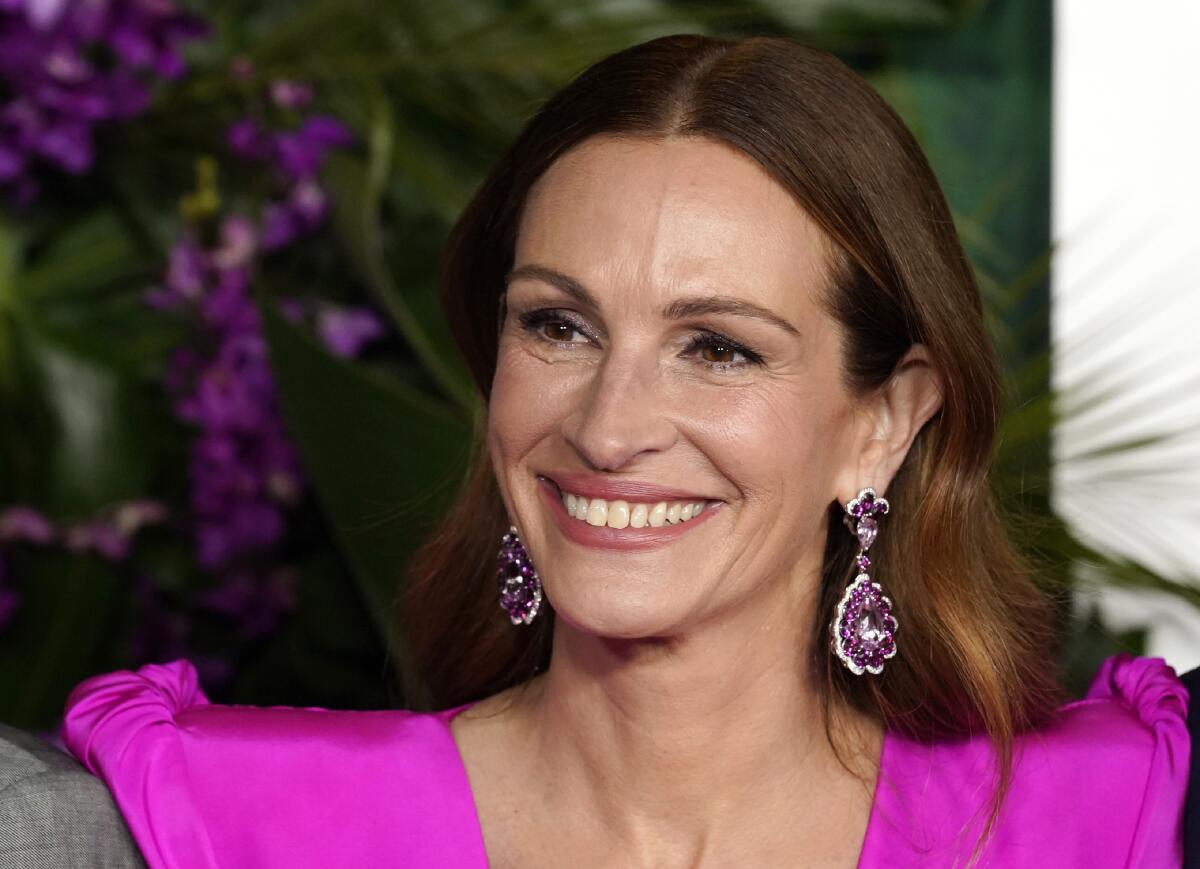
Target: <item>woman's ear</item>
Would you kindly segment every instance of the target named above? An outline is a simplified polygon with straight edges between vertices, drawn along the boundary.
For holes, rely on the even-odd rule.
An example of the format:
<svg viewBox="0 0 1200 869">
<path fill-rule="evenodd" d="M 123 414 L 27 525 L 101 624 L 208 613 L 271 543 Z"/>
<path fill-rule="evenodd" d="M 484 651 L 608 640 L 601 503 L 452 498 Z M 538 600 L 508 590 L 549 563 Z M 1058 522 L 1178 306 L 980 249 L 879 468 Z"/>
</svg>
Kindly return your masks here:
<svg viewBox="0 0 1200 869">
<path fill-rule="evenodd" d="M 873 395 L 862 402 L 857 411 L 858 427 L 853 443 L 853 454 L 849 456 L 846 465 L 848 477 L 838 481 L 837 498 L 843 504 L 855 497 L 862 488 L 871 486 L 882 496 L 902 463 L 918 433 L 924 425 L 941 407 L 944 393 L 943 379 L 933 364 L 931 355 L 923 344 L 914 343 L 896 365 L 891 376 Z"/>
</svg>

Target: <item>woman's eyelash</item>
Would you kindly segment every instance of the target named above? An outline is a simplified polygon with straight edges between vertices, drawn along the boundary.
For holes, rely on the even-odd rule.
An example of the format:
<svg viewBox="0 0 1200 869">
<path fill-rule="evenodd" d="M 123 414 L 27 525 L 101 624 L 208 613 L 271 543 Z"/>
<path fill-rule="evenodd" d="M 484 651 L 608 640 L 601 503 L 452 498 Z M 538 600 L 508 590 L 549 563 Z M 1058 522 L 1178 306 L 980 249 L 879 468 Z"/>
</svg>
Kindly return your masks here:
<svg viewBox="0 0 1200 869">
<path fill-rule="evenodd" d="M 701 331 L 693 339 L 688 348 L 689 352 L 701 349 L 714 348 L 743 354 L 744 362 L 711 362 L 704 360 L 705 364 L 720 370 L 739 368 L 748 365 L 761 365 L 763 360 L 761 355 L 743 345 L 715 332 Z"/>
<path fill-rule="evenodd" d="M 540 309 L 520 314 L 518 319 L 523 329 L 527 332 L 543 340 L 556 344 L 573 343 L 577 342 L 562 341 L 551 338 L 539 330 L 546 325 L 561 325 L 588 337 L 592 337 L 583 324 L 575 321 L 563 312 L 545 309 Z"/>
<path fill-rule="evenodd" d="M 701 330 L 694 335 L 685 352 L 711 349 L 742 354 L 743 361 L 725 361 L 717 362 L 701 359 L 703 364 L 715 370 L 739 369 L 751 365 L 762 365 L 763 356 L 744 345 L 718 333 L 707 330 Z M 548 325 L 560 326 L 590 338 L 592 337 L 582 322 L 576 321 L 565 312 L 548 309 L 540 309 L 520 314 L 518 318 L 523 330 L 541 340 L 560 345 L 579 343 L 565 340 L 557 340 L 548 336 L 541 330 Z"/>
</svg>

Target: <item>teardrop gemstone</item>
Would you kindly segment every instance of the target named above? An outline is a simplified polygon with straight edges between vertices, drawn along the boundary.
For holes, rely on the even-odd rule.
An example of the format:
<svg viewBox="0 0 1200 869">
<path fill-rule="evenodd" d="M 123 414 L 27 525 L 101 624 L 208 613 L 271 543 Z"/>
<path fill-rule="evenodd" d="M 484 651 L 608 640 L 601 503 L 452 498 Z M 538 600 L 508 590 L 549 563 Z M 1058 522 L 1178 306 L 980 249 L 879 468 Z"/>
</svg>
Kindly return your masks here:
<svg viewBox="0 0 1200 869">
<path fill-rule="evenodd" d="M 854 630 L 854 634 L 866 650 L 873 651 L 879 647 L 885 640 L 885 628 L 883 616 L 875 598 L 867 597 L 859 611 Z"/>
<path fill-rule="evenodd" d="M 895 635 L 899 625 L 891 611 L 891 602 L 883 593 L 880 585 L 872 581 L 866 573 L 859 573 L 854 582 L 848 585 L 836 609 L 832 630 L 832 643 L 835 654 L 856 676 L 866 672 L 877 674 L 882 672 L 885 661 L 896 655 Z"/>
<path fill-rule="evenodd" d="M 856 535 L 860 545 L 864 549 L 869 548 L 875 540 L 877 533 L 877 524 L 876 520 L 868 516 L 859 520 L 856 531 Z"/>
</svg>

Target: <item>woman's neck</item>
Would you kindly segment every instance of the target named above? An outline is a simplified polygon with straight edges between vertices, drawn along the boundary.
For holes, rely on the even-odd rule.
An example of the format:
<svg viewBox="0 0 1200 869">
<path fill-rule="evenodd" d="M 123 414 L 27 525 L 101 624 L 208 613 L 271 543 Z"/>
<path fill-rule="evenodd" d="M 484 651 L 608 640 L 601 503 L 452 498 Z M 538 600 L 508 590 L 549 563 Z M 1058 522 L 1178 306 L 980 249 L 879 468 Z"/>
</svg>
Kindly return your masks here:
<svg viewBox="0 0 1200 869">
<path fill-rule="evenodd" d="M 705 852 L 715 842 L 735 840 L 757 824 L 769 829 L 809 807 L 815 810 L 853 779 L 828 742 L 821 700 L 809 674 L 810 647 L 797 639 L 811 635 L 812 600 L 764 601 L 755 611 L 741 610 L 669 639 L 628 641 L 600 638 L 557 622 L 551 667 L 522 693 L 518 711 L 547 794 L 585 816 L 637 853 L 674 841 L 682 851 Z M 839 715 L 850 724 L 846 744 L 868 804 L 883 732 L 862 717 Z"/>
</svg>

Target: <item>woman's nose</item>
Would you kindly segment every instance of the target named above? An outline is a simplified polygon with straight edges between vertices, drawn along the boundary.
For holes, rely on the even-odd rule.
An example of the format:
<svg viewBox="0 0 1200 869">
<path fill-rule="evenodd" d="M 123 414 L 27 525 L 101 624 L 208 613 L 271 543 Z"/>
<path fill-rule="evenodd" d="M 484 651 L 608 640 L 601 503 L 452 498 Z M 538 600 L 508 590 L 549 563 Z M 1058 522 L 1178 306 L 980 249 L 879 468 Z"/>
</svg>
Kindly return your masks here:
<svg viewBox="0 0 1200 869">
<path fill-rule="evenodd" d="M 563 435 L 591 467 L 600 470 L 617 470 L 645 451 L 666 451 L 676 440 L 677 430 L 670 417 L 663 392 L 660 388 L 660 378 L 655 361 L 628 357 L 620 358 L 610 352 L 580 392 L 578 405 L 563 421 Z"/>
</svg>

